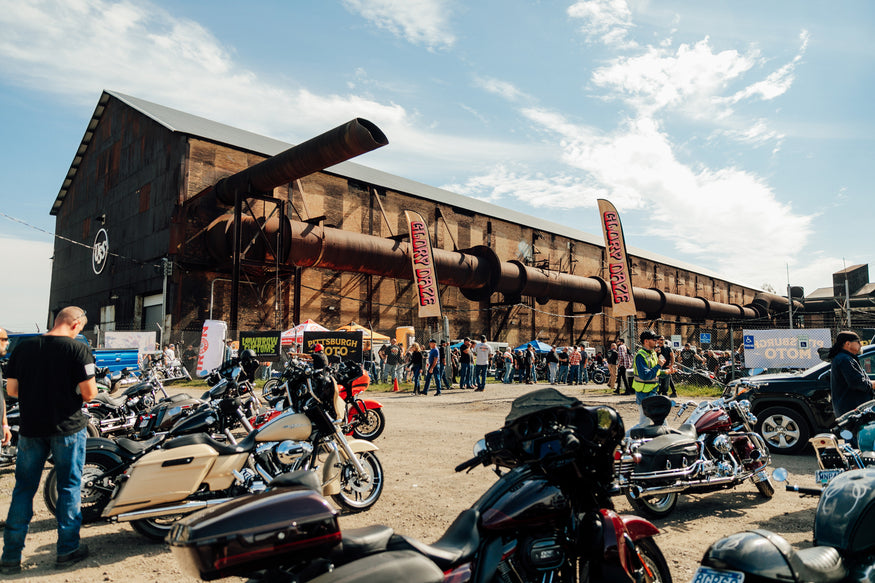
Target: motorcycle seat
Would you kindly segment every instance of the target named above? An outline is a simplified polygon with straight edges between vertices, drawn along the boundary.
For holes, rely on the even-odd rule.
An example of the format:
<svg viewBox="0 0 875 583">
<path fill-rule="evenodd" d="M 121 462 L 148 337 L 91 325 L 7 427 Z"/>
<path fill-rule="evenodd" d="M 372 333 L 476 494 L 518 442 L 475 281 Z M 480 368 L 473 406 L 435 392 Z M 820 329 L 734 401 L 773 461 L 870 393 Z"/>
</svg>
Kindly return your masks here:
<svg viewBox="0 0 875 583">
<path fill-rule="evenodd" d="M 646 439 L 658 437 L 664 435 L 681 435 L 695 440 L 697 437 L 696 431 L 694 426 L 689 424 L 684 424 L 677 428 L 664 425 L 649 425 L 641 427 L 634 427 L 630 429 L 629 434 L 632 439 Z"/>
<path fill-rule="evenodd" d="M 126 402 L 128 397 L 124 395 L 117 397 L 113 397 L 108 394 L 104 392 L 99 392 L 92 401 L 100 402 L 109 406 L 113 408 L 121 408 Z"/>
<path fill-rule="evenodd" d="M 413 550 L 427 557 L 445 571 L 455 565 L 470 560 L 477 550 L 480 540 L 478 526 L 480 515 L 479 511 L 475 509 L 469 509 L 462 512 L 450 526 L 441 538 L 433 544 L 429 545 L 415 539 L 400 535 L 393 536 L 389 543 L 389 550 Z"/>
<path fill-rule="evenodd" d="M 382 525 L 372 525 L 360 528 L 343 530 L 341 544 L 331 554 L 330 558 L 337 563 L 342 562 L 346 563 L 368 555 L 386 550 L 390 540 L 394 534 L 394 528 Z"/>
<path fill-rule="evenodd" d="M 164 437 L 160 435 L 143 441 L 137 441 L 126 438 L 118 438 L 115 440 L 118 446 L 131 454 L 136 455 L 150 449 L 155 445 L 162 441 Z"/>
<path fill-rule="evenodd" d="M 249 435 L 236 445 L 230 444 L 224 444 L 203 433 L 182 436 L 173 439 L 169 441 L 164 445 L 164 449 L 173 449 L 190 445 L 198 445 L 202 444 L 210 446 L 217 451 L 219 455 L 232 455 L 252 452 L 256 444 L 255 438 L 258 432 L 257 430 L 250 433 Z"/>
<path fill-rule="evenodd" d="M 761 529 L 756 529 L 752 532 L 764 537 L 781 553 L 796 576 L 796 581 L 810 581 L 820 583 L 835 583 L 841 581 L 848 575 L 840 554 L 834 547 L 818 546 L 800 550 L 796 550 L 780 535 Z"/>
</svg>

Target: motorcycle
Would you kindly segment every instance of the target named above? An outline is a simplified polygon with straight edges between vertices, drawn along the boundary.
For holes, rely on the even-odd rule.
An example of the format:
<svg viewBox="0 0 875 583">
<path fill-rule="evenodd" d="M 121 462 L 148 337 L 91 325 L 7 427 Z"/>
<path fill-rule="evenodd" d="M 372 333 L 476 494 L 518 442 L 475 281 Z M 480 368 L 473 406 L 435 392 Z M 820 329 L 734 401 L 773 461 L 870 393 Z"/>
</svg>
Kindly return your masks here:
<svg viewBox="0 0 875 583">
<path fill-rule="evenodd" d="M 432 561 L 444 573 L 443 580 L 456 582 L 479 581 L 515 582 L 554 581 L 672 581 L 667 563 L 654 538 L 657 528 L 639 517 L 615 514 L 611 501 L 612 455 L 623 434 L 622 420 L 614 409 L 604 406 L 590 407 L 549 387 L 515 399 L 504 426 L 476 442 L 473 457 L 454 468 L 459 472 L 492 465 L 499 478 L 470 508 L 462 512 L 439 540 L 431 545 L 396 533 L 387 525 L 340 531 L 335 512 L 307 486 L 307 476 L 285 475 L 271 485 L 271 490 L 184 518 L 174 526 L 168 538 L 173 553 L 186 573 L 206 579 L 237 575 L 252 577 L 254 581 L 307 581 L 365 557 L 384 564 L 398 551 L 414 552 Z"/>
<path fill-rule="evenodd" d="M 615 468 L 616 485 L 638 512 L 652 518 L 665 518 L 675 509 L 680 493 L 705 493 L 734 487 L 748 479 L 752 480 L 762 497 L 771 498 L 775 492 L 766 470 L 771 456 L 764 441 L 753 429 L 757 419 L 751 414 L 749 401 L 704 401 L 697 405 L 691 401 L 682 405 L 677 414 L 679 418 L 689 407 L 696 406 L 689 418 L 677 429 L 664 423 L 674 403 L 665 396 L 657 395 L 644 400 L 641 406 L 651 425 L 632 428 L 618 452 Z"/>
<path fill-rule="evenodd" d="M 875 467 L 875 415 L 875 399 L 862 404 L 856 408 L 838 417 L 829 433 L 818 434 L 808 440 L 815 450 L 818 466 L 815 475 L 815 481 L 824 486 L 839 474 L 851 470 Z"/>
<path fill-rule="evenodd" d="M 140 382 L 139 373 L 134 373 L 125 367 L 120 371 L 112 374 L 107 366 L 97 370 L 95 377 L 96 383 L 99 391 L 104 391 L 110 393 L 114 393 L 117 389 Z"/>
<path fill-rule="evenodd" d="M 83 520 L 97 516 L 116 521 L 129 521 L 137 532 L 154 540 L 163 540 L 175 520 L 196 510 L 223 503 L 243 494 L 261 491 L 276 476 L 294 469 L 315 469 L 321 473 L 321 492 L 352 513 L 367 509 L 377 501 L 383 489 L 383 471 L 375 452 L 378 448 L 370 442 L 362 440 L 347 441 L 340 429 L 339 415 L 343 408 L 334 381 L 326 375 L 314 375 L 312 370 L 300 367 L 286 372 L 283 385 L 288 397 L 296 406 L 254 431 L 237 444 L 223 444 L 203 433 L 182 436 L 162 441 L 161 435 L 146 441 L 92 439 L 87 442 L 82 491 Z M 57 489 L 47 480 L 43 494 L 50 497 Z"/>
<path fill-rule="evenodd" d="M 330 372 L 339 386 L 339 394 L 345 405 L 343 416 L 344 421 L 343 432 L 357 439 L 373 440 L 381 435 L 385 427 L 385 417 L 382 411 L 382 406 L 377 400 L 362 399 L 357 396 L 369 387 L 370 377 L 357 362 L 343 361 L 330 367 Z M 280 379 L 270 379 L 263 386 L 262 393 L 266 401 L 274 407 L 283 397 L 283 392 L 280 388 Z M 276 410 L 249 420 L 256 427 L 278 415 L 280 411 Z"/>
<path fill-rule="evenodd" d="M 718 540 L 708 548 L 693 579 L 693 583 L 722 582 L 729 583 L 754 582 L 758 583 L 797 582 L 862 583 L 875 581 L 875 531 L 871 528 L 875 517 L 875 468 L 847 471 L 831 481 L 822 491 L 814 519 L 814 547 L 799 550 L 793 549 L 787 541 L 777 534 L 761 529 L 737 533 Z"/>
<path fill-rule="evenodd" d="M 606 364 L 599 365 L 594 361 L 592 359 L 587 367 L 588 377 L 592 383 L 599 384 L 605 384 L 610 377 L 610 372 Z"/>
</svg>

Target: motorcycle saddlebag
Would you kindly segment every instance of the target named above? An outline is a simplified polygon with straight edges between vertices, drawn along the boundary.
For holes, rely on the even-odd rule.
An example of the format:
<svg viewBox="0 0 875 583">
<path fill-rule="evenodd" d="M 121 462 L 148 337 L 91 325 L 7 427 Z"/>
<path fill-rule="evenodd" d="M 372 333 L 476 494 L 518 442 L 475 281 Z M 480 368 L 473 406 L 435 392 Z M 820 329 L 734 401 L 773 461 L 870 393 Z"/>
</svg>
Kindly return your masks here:
<svg viewBox="0 0 875 583">
<path fill-rule="evenodd" d="M 670 434 L 657 437 L 641 445 L 638 450 L 643 458 L 635 468 L 635 473 L 646 473 L 670 470 L 675 470 L 689 466 L 699 458 L 699 443 L 686 436 L 674 434 Z"/>
<path fill-rule="evenodd" d="M 213 508 L 206 509 L 184 518 L 174 524 L 167 539 L 176 560 L 187 574 L 209 580 L 235 575 L 248 577 L 253 571 L 310 560 L 325 555 L 342 540 L 336 512 L 323 497 L 312 490 L 302 487 L 273 489 L 266 492 L 242 497 Z"/>
</svg>

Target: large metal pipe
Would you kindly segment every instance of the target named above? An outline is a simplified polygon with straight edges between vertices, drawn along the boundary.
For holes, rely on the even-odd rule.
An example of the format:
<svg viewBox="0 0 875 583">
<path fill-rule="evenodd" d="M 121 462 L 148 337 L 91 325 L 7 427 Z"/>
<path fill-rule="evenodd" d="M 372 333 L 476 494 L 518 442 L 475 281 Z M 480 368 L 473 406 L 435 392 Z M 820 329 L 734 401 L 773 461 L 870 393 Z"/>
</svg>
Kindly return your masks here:
<svg viewBox="0 0 875 583">
<path fill-rule="evenodd" d="M 218 181 L 214 187 L 217 199 L 227 205 L 234 205 L 235 193 L 244 194 L 268 194 L 277 187 L 388 144 L 388 140 L 381 130 L 373 123 L 363 118 L 356 118 L 340 126 L 286 150 L 251 167 Z"/>
<path fill-rule="evenodd" d="M 599 277 L 585 277 L 527 266 L 517 261 L 501 261 L 492 249 L 483 245 L 460 251 L 434 250 L 435 269 L 440 283 L 460 288 L 465 297 L 474 300 L 486 300 L 494 293 L 502 293 L 508 301 L 525 296 L 535 298 L 542 303 L 552 300 L 575 302 L 591 307 L 609 307 L 611 303 L 606 282 Z M 280 262 L 290 265 L 361 273 L 408 280 L 413 278 L 410 257 L 410 245 L 406 242 L 289 220 L 285 232 L 290 233 L 286 256 L 279 258 Z M 698 320 L 720 320 L 751 319 L 765 316 L 783 300 L 785 311 L 787 299 L 773 294 L 758 294 L 755 302 L 747 306 L 714 302 L 701 297 L 693 298 L 651 289 L 635 287 L 633 293 L 638 310 L 652 317 L 665 314 L 688 317 Z M 208 249 L 216 261 L 227 262 L 232 254 L 233 215 L 226 214 L 216 219 L 208 229 Z M 242 225 L 244 233 L 256 234 L 260 224 L 248 218 Z M 275 236 L 280 222 L 273 220 L 261 226 L 269 236 Z M 247 255 L 248 259 L 259 260 L 260 247 L 253 245 Z"/>
</svg>

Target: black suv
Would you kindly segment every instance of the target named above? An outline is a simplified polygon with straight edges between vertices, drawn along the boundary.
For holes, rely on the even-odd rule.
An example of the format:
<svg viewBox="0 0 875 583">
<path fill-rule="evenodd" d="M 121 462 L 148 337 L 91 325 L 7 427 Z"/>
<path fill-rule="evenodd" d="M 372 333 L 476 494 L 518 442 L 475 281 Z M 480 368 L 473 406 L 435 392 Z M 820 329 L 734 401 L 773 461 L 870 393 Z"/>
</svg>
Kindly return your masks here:
<svg viewBox="0 0 875 583">
<path fill-rule="evenodd" d="M 767 374 L 744 378 L 729 384 L 724 390 L 724 398 L 748 399 L 751 404 L 751 411 L 758 419 L 756 429 L 765 440 L 770 450 L 778 454 L 793 454 L 802 451 L 808 444 L 808 440 L 811 435 L 827 431 L 835 422 L 830 393 L 830 362 L 823 362 L 799 373 Z M 875 379 L 875 345 L 864 346 L 859 361 L 870 378 Z"/>
</svg>

